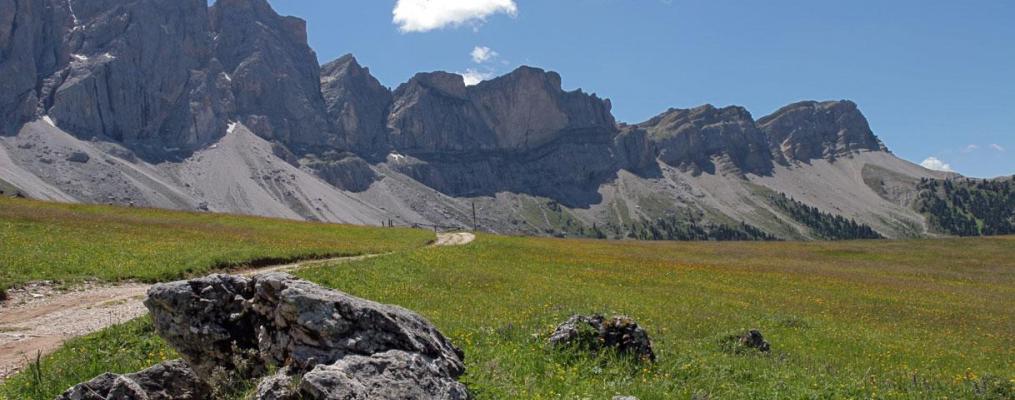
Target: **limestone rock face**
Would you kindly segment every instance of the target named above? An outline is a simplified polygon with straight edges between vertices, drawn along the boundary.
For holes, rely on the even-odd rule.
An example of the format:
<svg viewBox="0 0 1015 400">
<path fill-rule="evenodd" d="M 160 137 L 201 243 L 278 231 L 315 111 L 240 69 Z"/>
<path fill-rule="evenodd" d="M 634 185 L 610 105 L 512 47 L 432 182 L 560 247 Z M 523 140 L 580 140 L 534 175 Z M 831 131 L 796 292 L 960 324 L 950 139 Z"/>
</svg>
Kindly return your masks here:
<svg viewBox="0 0 1015 400">
<path fill-rule="evenodd" d="M 619 156 L 622 157 L 621 165 L 625 168 L 636 172 L 649 170 L 656 167 L 657 152 L 656 145 L 651 139 L 647 131 L 631 126 L 623 126 L 614 140 L 614 146 Z"/>
<path fill-rule="evenodd" d="M 657 149 L 659 159 L 669 165 L 690 168 L 711 173 L 716 171 L 715 159 L 719 159 L 719 169 L 743 173 L 752 172 L 762 174 L 771 170 L 772 164 L 767 142 L 763 132 L 756 127 L 750 112 L 740 107 L 715 108 L 711 104 L 691 109 L 673 109 L 637 126 L 648 132 Z"/>
<path fill-rule="evenodd" d="M 610 136 L 616 129 L 609 101 L 577 91 L 568 93 L 562 90 L 559 74 L 529 67 L 521 67 L 509 74 L 468 88 L 460 75 L 441 72 L 419 74 L 396 90 L 394 103 L 388 121 L 394 147 L 411 154 L 420 153 L 476 151 L 523 151 L 537 148 L 570 135 L 599 135 Z"/>
<path fill-rule="evenodd" d="M 220 0 L 208 11 L 214 36 L 214 53 L 230 79 L 237 117 L 257 135 L 284 143 L 297 153 L 316 151 L 321 148 L 344 147 L 344 140 L 333 132 L 326 120 L 325 104 L 320 89 L 320 69 L 315 52 L 308 45 L 305 21 L 294 17 L 279 16 L 265 0 Z"/>
<path fill-rule="evenodd" d="M 556 73 L 530 67 L 520 67 L 508 75 L 483 82 L 469 89 L 470 97 L 496 135 L 498 149 L 521 150 L 535 148 L 560 138 L 563 134 L 573 132 L 583 134 L 614 133 L 616 123 L 610 113 L 611 105 L 609 101 L 577 91 L 567 93 L 561 89 L 561 77 Z"/>
<path fill-rule="evenodd" d="M 47 77 L 63 67 L 69 60 L 68 46 L 63 40 L 73 27 L 73 21 L 66 1 L 56 0 L 0 0 L 0 135 L 14 135 L 23 124 L 33 120 L 38 113 L 40 95 L 37 89 L 40 77 Z"/>
<path fill-rule="evenodd" d="M 169 148 L 194 148 L 220 136 L 224 130 L 231 103 L 220 77 L 218 65 L 213 61 L 208 29 L 207 4 L 201 0 L 145 0 L 133 2 L 70 0 L 69 4 L 72 27 L 64 39 L 69 53 L 60 71 L 44 82 L 40 93 L 45 111 L 60 127 L 82 138 L 104 138 L 136 145 L 157 153 Z"/>
<path fill-rule="evenodd" d="M 350 149 L 362 155 L 384 157 L 388 148 L 386 119 L 393 100 L 392 92 L 370 74 L 369 69 L 362 67 L 352 55 L 346 55 L 322 67 L 321 76 L 321 89 L 325 102 L 329 119 L 337 131 L 347 142 Z"/>
<path fill-rule="evenodd" d="M 483 120 L 479 112 L 468 98 L 467 89 L 461 76 L 443 72 L 418 74 L 397 89 L 394 94 L 394 101 L 387 123 L 391 133 L 390 139 L 393 147 L 410 154 L 424 154 L 442 152 L 455 152 L 496 149 L 497 144 L 494 132 Z"/>
<path fill-rule="evenodd" d="M 759 120 L 758 125 L 768 137 L 773 154 L 781 161 L 808 161 L 816 159 L 831 159 L 855 151 L 888 151 L 883 143 L 874 135 L 867 121 L 854 102 L 848 101 L 830 101 L 824 102 L 806 101 L 787 106 L 770 115 Z"/>
<path fill-rule="evenodd" d="M 208 400 L 212 399 L 212 389 L 199 378 L 193 370 L 185 363 L 179 360 L 175 360 L 162 363 L 140 372 L 123 375 L 108 373 L 101 375 L 90 381 L 74 386 L 58 397 L 57 400 Z"/>
</svg>

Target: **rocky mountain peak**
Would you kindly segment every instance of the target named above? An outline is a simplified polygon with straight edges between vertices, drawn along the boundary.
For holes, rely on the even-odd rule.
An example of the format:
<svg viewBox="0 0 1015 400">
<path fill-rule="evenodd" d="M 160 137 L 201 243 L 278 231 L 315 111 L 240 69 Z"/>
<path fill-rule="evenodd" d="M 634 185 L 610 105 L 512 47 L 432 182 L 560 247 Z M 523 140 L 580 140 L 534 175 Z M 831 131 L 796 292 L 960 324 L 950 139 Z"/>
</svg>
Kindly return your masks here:
<svg viewBox="0 0 1015 400">
<path fill-rule="evenodd" d="M 443 95 L 461 99 L 466 99 L 468 95 L 464 79 L 461 75 L 440 71 L 434 71 L 436 72 L 418 73 L 404 85 L 410 87 L 414 85 L 418 85 L 429 90 L 434 90 Z"/>
<path fill-rule="evenodd" d="M 567 92 L 562 89 L 560 75 L 531 67 L 521 67 L 508 74 L 473 86 L 466 86 L 460 75 L 443 72 L 435 72 L 418 74 L 395 91 L 395 99 L 389 121 L 398 148 L 434 150 L 440 149 L 521 151 L 539 147 L 565 136 L 572 134 L 608 137 L 616 131 L 616 122 L 611 114 L 609 101 L 579 91 Z"/>
<path fill-rule="evenodd" d="M 745 108 L 735 106 L 720 108 L 709 105 L 705 105 L 690 109 L 672 109 L 637 126 L 646 131 L 655 143 L 660 160 L 672 166 L 691 168 L 699 171 L 714 172 L 716 166 L 713 160 L 720 159 L 722 169 L 740 173 L 752 172 L 762 174 L 771 170 L 772 164 L 765 135 L 755 124 L 752 116 Z"/>
<path fill-rule="evenodd" d="M 388 145 L 386 123 L 387 114 L 393 100 L 392 93 L 370 74 L 369 69 L 361 66 L 353 56 L 349 54 L 324 65 L 321 72 L 321 88 L 330 121 L 339 135 L 345 138 L 351 150 L 366 155 L 376 155 L 385 151 Z"/>
<path fill-rule="evenodd" d="M 782 108 L 771 115 L 758 120 L 758 124 L 768 137 L 771 144 L 772 152 L 779 158 L 789 161 L 807 161 L 815 159 L 833 159 L 838 156 L 856 151 L 887 151 L 886 147 L 873 133 L 868 122 L 855 103 L 847 100 L 822 102 L 812 101 L 798 102 Z"/>
<path fill-rule="evenodd" d="M 231 84 L 239 120 L 259 136 L 284 143 L 298 152 L 318 151 L 323 148 L 340 148 L 346 146 L 342 138 L 333 132 L 326 119 L 325 103 L 320 88 L 321 73 L 316 54 L 308 45 L 305 22 L 297 18 L 279 16 L 265 0 L 220 0 L 210 8 L 211 26 L 215 38 L 214 45 L 215 55 L 224 67 Z"/>
</svg>

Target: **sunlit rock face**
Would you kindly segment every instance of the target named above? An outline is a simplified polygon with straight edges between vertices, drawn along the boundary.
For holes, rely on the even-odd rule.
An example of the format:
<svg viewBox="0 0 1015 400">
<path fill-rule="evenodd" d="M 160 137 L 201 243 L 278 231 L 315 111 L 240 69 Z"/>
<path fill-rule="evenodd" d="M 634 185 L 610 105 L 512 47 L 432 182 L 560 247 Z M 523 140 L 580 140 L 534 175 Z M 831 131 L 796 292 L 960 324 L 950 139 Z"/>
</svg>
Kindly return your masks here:
<svg viewBox="0 0 1015 400">
<path fill-rule="evenodd" d="M 710 105 L 689 109 L 673 109 L 637 126 L 648 132 L 651 139 L 656 145 L 659 160 L 670 165 L 712 173 L 716 172 L 716 159 L 719 169 L 734 172 L 765 174 L 771 170 L 772 164 L 766 139 L 762 131 L 756 126 L 750 113 L 742 107 L 717 108 Z"/>
<path fill-rule="evenodd" d="M 344 140 L 334 132 L 326 118 L 325 103 L 320 88 L 320 69 L 316 55 L 307 43 L 306 22 L 298 18 L 279 16 L 265 0 L 219 0 L 209 11 L 214 38 L 215 56 L 229 76 L 237 117 L 256 134 L 267 139 L 282 142 L 298 153 L 345 146 Z"/>
<path fill-rule="evenodd" d="M 848 101 L 833 101 L 823 102 L 807 101 L 789 105 L 758 121 L 758 125 L 767 135 L 773 154 L 782 161 L 807 161 L 817 159 L 831 159 L 855 151 L 887 151 L 886 147 L 873 133 L 866 119 L 855 103 Z"/>
</svg>

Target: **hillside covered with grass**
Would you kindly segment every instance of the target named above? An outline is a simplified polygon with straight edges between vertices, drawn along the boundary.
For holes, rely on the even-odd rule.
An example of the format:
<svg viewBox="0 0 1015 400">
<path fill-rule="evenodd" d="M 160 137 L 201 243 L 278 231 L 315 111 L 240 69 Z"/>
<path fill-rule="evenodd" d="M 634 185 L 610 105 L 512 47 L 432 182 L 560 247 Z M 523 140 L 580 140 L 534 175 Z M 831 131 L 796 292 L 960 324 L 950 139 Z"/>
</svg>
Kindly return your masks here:
<svg viewBox="0 0 1015 400">
<path fill-rule="evenodd" d="M 667 243 L 661 242 L 620 242 L 481 236 L 471 245 L 453 248 L 425 248 L 352 263 L 304 270 L 300 276 L 368 299 L 401 305 L 425 315 L 466 352 L 467 373 L 463 378 L 478 399 L 608 399 L 621 394 L 647 399 L 866 398 L 911 399 L 1011 399 L 1015 389 L 1015 265 L 1015 237 L 896 241 Z M 72 342 L 36 367 L 15 377 L 0 388 L 0 399 L 50 399 L 68 386 L 109 370 L 126 373 L 175 357 L 144 319 Z M 659 362 L 655 364 L 551 351 L 545 341 L 555 325 L 574 313 L 626 314 L 637 320 L 652 336 Z M 771 353 L 730 354 L 719 342 L 726 334 L 757 327 L 772 345 Z"/>
<path fill-rule="evenodd" d="M 384 253 L 421 247 L 433 240 L 433 233 L 419 230 L 375 228 L 281 220 L 255 217 L 93 205 L 77 205 L 41 202 L 0 196 L 0 290 L 29 281 L 48 280 L 71 282 L 95 278 L 108 281 L 135 279 L 149 282 L 170 280 L 250 264 L 336 256 Z"/>
</svg>

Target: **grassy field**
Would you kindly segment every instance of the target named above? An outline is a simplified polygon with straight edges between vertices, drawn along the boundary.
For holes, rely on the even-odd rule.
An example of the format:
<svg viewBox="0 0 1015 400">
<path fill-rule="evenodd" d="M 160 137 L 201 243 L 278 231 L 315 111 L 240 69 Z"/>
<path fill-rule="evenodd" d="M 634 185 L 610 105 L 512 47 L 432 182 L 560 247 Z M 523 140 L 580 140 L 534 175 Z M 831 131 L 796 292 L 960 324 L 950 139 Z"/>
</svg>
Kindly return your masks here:
<svg viewBox="0 0 1015 400">
<path fill-rule="evenodd" d="M 643 399 L 704 398 L 718 399 L 753 398 L 830 399 L 845 398 L 954 399 L 959 398 L 1012 399 L 1015 391 L 1015 238 L 815 243 L 648 243 L 485 237 L 465 248 L 430 249 L 367 261 L 344 268 L 323 268 L 301 272 L 303 277 L 367 298 L 402 305 L 426 315 L 466 350 L 469 373 L 464 379 L 480 398 L 607 399 L 616 394 L 631 394 Z M 556 323 L 577 312 L 621 313 L 634 317 L 652 334 L 660 361 L 652 366 L 555 354 L 547 351 L 544 340 Z M 759 328 L 774 347 L 771 355 L 736 355 L 723 352 L 717 341 L 726 334 L 748 328 Z"/>
<path fill-rule="evenodd" d="M 103 206 L 57 204 L 17 199 L 0 196 L 0 289 L 35 280 L 54 280 L 72 282 L 85 279 L 162 281 L 252 263 L 397 251 L 421 247 L 433 239 L 433 233 L 415 230 L 371 228 L 289 221 L 263 218 Z"/>
<path fill-rule="evenodd" d="M 1015 241 L 1015 237 L 902 241 L 743 243 L 669 243 L 613 242 L 482 236 L 472 245 L 454 248 L 424 248 L 330 268 L 325 267 L 299 272 L 305 278 L 370 299 L 404 306 L 425 315 L 466 351 L 467 372 L 463 378 L 478 399 L 608 399 L 621 393 L 645 399 L 882 399 L 1015 399 Z M 106 371 L 133 371 L 175 356 L 152 332 L 150 323 L 143 319 L 71 343 L 0 387 L 0 399 L 50 399 L 68 386 Z M 550 351 L 544 341 L 556 323 L 575 313 L 624 313 L 637 319 L 653 338 L 659 360 L 654 366 L 606 356 L 595 357 Z M 770 355 L 726 353 L 718 341 L 725 335 L 748 328 L 760 329 L 773 346 Z"/>
</svg>

